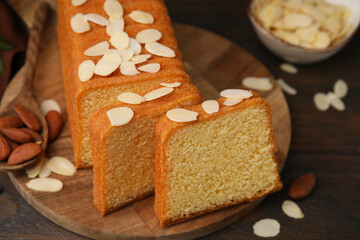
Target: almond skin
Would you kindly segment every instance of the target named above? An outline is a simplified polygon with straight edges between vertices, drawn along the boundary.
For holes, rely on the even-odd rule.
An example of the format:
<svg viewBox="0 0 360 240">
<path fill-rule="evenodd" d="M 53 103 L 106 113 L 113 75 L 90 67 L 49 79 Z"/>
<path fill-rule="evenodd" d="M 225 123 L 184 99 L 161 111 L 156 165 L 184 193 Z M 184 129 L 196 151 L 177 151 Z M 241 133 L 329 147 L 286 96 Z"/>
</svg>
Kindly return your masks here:
<svg viewBox="0 0 360 240">
<path fill-rule="evenodd" d="M 291 185 L 288 191 L 288 195 L 293 199 L 300 199 L 304 198 L 309 195 L 312 190 L 314 187 L 316 182 L 316 178 L 314 174 L 312 173 L 309 173 L 305 174 L 296 179 Z"/>
<path fill-rule="evenodd" d="M 21 146 L 19 144 L 10 139 L 6 137 L 5 138 L 10 148 L 11 152 L 15 150 L 18 146 Z"/>
<path fill-rule="evenodd" d="M 10 154 L 10 152 L 11 150 L 9 145 L 5 138 L 0 134 L 0 161 L 7 159 L 7 158 Z"/>
<path fill-rule="evenodd" d="M 18 104 L 14 104 L 14 109 L 26 126 L 32 130 L 37 131 L 35 132 L 40 132 L 42 128 L 41 124 L 38 118 L 32 111 L 27 108 L 23 106 Z"/>
<path fill-rule="evenodd" d="M 42 149 L 38 144 L 34 143 L 26 143 L 16 148 L 10 155 L 8 159 L 8 164 L 10 165 L 14 165 L 22 163 L 32 159 L 39 155 L 42 151 Z"/>
<path fill-rule="evenodd" d="M 33 141 L 33 140 L 32 136 L 23 130 L 22 129 L 14 128 L 3 128 L 2 130 L 1 128 L 1 133 L 7 137 L 8 138 L 18 143 L 25 143 Z"/>
<path fill-rule="evenodd" d="M 22 128 L 20 129 L 26 132 L 31 135 L 34 142 L 41 145 L 43 142 L 41 135 L 34 131 L 28 128 Z"/>
<path fill-rule="evenodd" d="M 5 116 L 0 118 L 0 129 L 4 128 L 5 127 L 10 127 L 17 128 L 22 126 L 23 124 L 22 120 L 19 117 L 15 116 Z"/>
<path fill-rule="evenodd" d="M 50 110 L 46 115 L 46 120 L 48 125 L 49 131 L 49 142 L 54 140 L 59 134 L 61 130 L 62 126 L 62 118 L 60 113 L 54 110 Z"/>
</svg>

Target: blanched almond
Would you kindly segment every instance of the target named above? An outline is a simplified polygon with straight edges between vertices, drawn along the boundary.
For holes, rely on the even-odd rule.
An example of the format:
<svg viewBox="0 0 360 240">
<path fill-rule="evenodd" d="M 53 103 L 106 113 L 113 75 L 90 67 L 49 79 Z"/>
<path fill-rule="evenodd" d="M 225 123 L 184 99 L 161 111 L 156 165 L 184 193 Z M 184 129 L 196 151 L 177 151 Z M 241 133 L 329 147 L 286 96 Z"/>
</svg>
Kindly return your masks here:
<svg viewBox="0 0 360 240">
<path fill-rule="evenodd" d="M 124 61 L 128 61 L 132 58 L 134 54 L 133 50 L 127 49 L 123 49 L 125 50 L 120 50 L 118 51 L 120 56 L 123 62 Z"/>
<path fill-rule="evenodd" d="M 121 62 L 122 61 L 120 56 L 118 53 L 111 51 L 112 52 L 107 52 L 98 62 L 95 67 L 95 74 L 102 76 L 108 76 L 118 68 Z"/>
<path fill-rule="evenodd" d="M 93 13 L 89 13 L 89 14 L 84 15 L 84 19 L 87 21 L 90 21 L 97 24 L 101 26 L 107 26 L 109 24 L 108 20 L 104 17 L 98 14 Z"/>
<path fill-rule="evenodd" d="M 202 107 L 205 112 L 209 114 L 215 113 L 219 111 L 219 103 L 217 101 L 213 100 L 207 100 L 202 103 Z"/>
<path fill-rule="evenodd" d="M 114 108 L 112 109 L 107 111 L 107 114 L 109 118 L 110 122 L 112 126 L 119 126 L 124 125 L 130 122 L 134 115 L 134 113 L 132 109 L 128 107 L 117 107 L 119 108 Z"/>
<path fill-rule="evenodd" d="M 277 82 L 277 83 L 282 90 L 287 93 L 291 95 L 295 95 L 297 94 L 297 90 L 289 85 L 282 79 L 278 79 Z"/>
<path fill-rule="evenodd" d="M 120 72 L 124 75 L 135 75 L 140 73 L 136 68 L 134 63 L 132 62 L 125 61 L 127 62 L 122 62 L 120 66 Z"/>
<path fill-rule="evenodd" d="M 30 180 L 27 184 L 26 182 L 26 184 L 28 188 L 36 191 L 47 192 L 56 192 L 60 191 L 63 187 L 63 183 L 60 180 L 51 178 L 38 178 Z"/>
<path fill-rule="evenodd" d="M 151 54 L 142 54 L 134 56 L 133 56 L 130 61 L 134 63 L 135 64 L 143 63 L 144 62 L 148 60 L 151 56 Z"/>
<path fill-rule="evenodd" d="M 168 47 L 161 44 L 157 42 L 152 42 L 150 43 L 146 43 L 145 46 L 146 50 L 153 54 L 158 56 L 169 57 L 175 57 L 175 52 L 171 49 Z"/>
<path fill-rule="evenodd" d="M 150 43 L 155 42 L 161 39 L 162 35 L 162 34 L 159 30 L 155 29 L 146 29 L 137 33 L 136 38 L 136 40 L 143 44 L 146 43 Z"/>
<path fill-rule="evenodd" d="M 175 122 L 189 122 L 197 120 L 197 117 L 199 113 L 185 109 L 181 108 L 176 108 L 169 110 L 166 114 L 166 116 L 171 120 Z"/>
<path fill-rule="evenodd" d="M 256 90 L 264 91 L 268 91 L 272 89 L 273 87 L 272 83 L 271 83 L 269 78 L 263 77 L 247 77 L 243 79 L 242 83 L 245 87 Z"/>
<path fill-rule="evenodd" d="M 129 15 L 129 17 L 133 19 L 136 22 L 144 24 L 152 24 L 154 22 L 154 18 L 153 17 L 150 13 L 138 10 L 133 10 Z"/>
<path fill-rule="evenodd" d="M 226 99 L 223 104 L 223 105 L 228 106 L 233 106 L 241 102 L 243 99 Z"/>
<path fill-rule="evenodd" d="M 239 100 L 249 98 L 254 95 L 249 91 L 241 89 L 227 89 L 220 92 L 220 96 L 231 99 L 235 99 Z"/>
<path fill-rule="evenodd" d="M 39 178 L 47 178 L 49 175 L 50 177 L 51 171 L 46 165 L 45 163 L 42 167 L 41 171 L 39 173 Z"/>
<path fill-rule="evenodd" d="M 173 87 L 171 88 L 179 87 L 181 84 L 181 82 L 174 82 L 172 83 L 161 83 L 159 84 L 166 87 L 170 87 L 168 88 Z"/>
<path fill-rule="evenodd" d="M 139 104 L 143 102 L 145 102 L 145 100 L 141 95 L 131 92 L 127 92 L 123 93 L 118 96 L 118 100 L 125 103 L 132 104 Z"/>
<path fill-rule="evenodd" d="M 91 60 L 84 60 L 79 66 L 78 72 L 79 80 L 83 82 L 85 82 L 91 79 L 94 74 L 95 70 L 95 63 Z"/>
<path fill-rule="evenodd" d="M 150 101 L 161 97 L 166 95 L 170 93 L 175 89 L 167 87 L 163 87 L 154 90 L 150 92 L 145 95 L 144 96 L 145 101 Z"/>
<path fill-rule="evenodd" d="M 331 106 L 335 108 L 336 110 L 340 111 L 344 111 L 345 109 L 345 105 L 341 99 L 337 97 L 334 93 L 330 92 L 328 92 L 327 96 Z"/>
<path fill-rule="evenodd" d="M 322 93 L 316 93 L 314 96 L 314 103 L 317 109 L 321 111 L 324 111 L 328 109 L 330 105 L 330 102 L 326 94 Z"/>
<path fill-rule="evenodd" d="M 299 206 L 293 201 L 289 200 L 285 200 L 282 205 L 282 209 L 284 213 L 288 216 L 292 218 L 299 219 L 305 218 L 304 217 L 304 215 Z"/>
<path fill-rule="evenodd" d="M 109 15 L 109 17 L 114 19 L 118 19 L 123 17 L 123 8 L 121 4 L 121 3 L 116 0 L 106 0 L 104 4 L 104 8 L 105 12 Z"/>
<path fill-rule="evenodd" d="M 61 110 L 59 105 L 55 100 L 51 99 L 49 99 L 42 101 L 42 102 L 40 106 L 42 112 L 45 116 L 49 111 L 53 110 L 58 111 L 60 114 L 61 112 Z"/>
<path fill-rule="evenodd" d="M 155 73 L 159 71 L 160 69 L 160 64 L 158 63 L 149 63 L 151 64 L 147 64 L 140 67 L 138 67 L 138 70 L 151 73 Z"/>
<path fill-rule="evenodd" d="M 335 95 L 339 98 L 343 98 L 347 95 L 348 89 L 348 87 L 346 83 L 343 79 L 339 79 L 335 82 L 333 90 Z"/>
<path fill-rule="evenodd" d="M 109 46 L 110 46 L 108 42 L 107 41 L 103 41 L 96 44 L 86 50 L 85 50 L 84 54 L 87 56 L 99 56 L 103 55 L 109 50 Z"/>
<path fill-rule="evenodd" d="M 63 157 L 56 156 L 54 157 L 53 157 L 48 160 L 46 165 L 48 169 L 55 173 L 66 176 L 72 176 L 75 174 L 76 170 L 74 164 L 67 159 Z"/>
<path fill-rule="evenodd" d="M 84 14 L 80 13 L 78 13 L 72 17 L 70 23 L 72 30 L 77 33 L 82 33 L 86 32 L 90 30 L 90 25 L 84 18 Z"/>
<path fill-rule="evenodd" d="M 122 18 L 118 19 L 114 19 L 112 20 L 110 19 L 109 23 L 106 27 L 107 34 L 110 36 L 111 36 L 116 32 L 123 32 L 124 30 L 124 19 Z"/>
<path fill-rule="evenodd" d="M 313 44 L 315 48 L 321 49 L 325 49 L 326 48 L 330 45 L 331 41 L 330 36 L 325 32 L 318 32 L 316 36 L 315 41 Z"/>
<path fill-rule="evenodd" d="M 274 219 L 265 218 L 267 219 L 263 219 L 257 222 L 253 225 L 254 234 L 261 237 L 273 237 L 277 236 L 280 232 L 280 225 L 278 221 Z"/>
<path fill-rule="evenodd" d="M 303 14 L 295 13 L 291 13 L 284 16 L 284 24 L 286 28 L 290 28 L 291 29 L 299 27 L 306 27 L 312 24 L 312 19 L 310 16 Z"/>
<path fill-rule="evenodd" d="M 34 165 L 26 168 L 25 171 L 28 177 L 30 178 L 34 178 L 38 176 L 43 166 L 47 160 L 46 160 L 44 156 L 43 158 Z"/>
<path fill-rule="evenodd" d="M 112 34 L 110 40 L 108 41 L 112 44 L 111 45 L 115 47 L 116 49 L 121 50 L 125 49 L 129 47 L 129 37 L 127 33 L 126 32 L 122 32 L 118 31 Z"/>
<path fill-rule="evenodd" d="M 129 44 L 128 49 L 133 51 L 134 53 L 134 55 L 136 55 L 140 54 L 142 49 L 141 45 L 137 40 L 133 38 L 129 38 Z"/>
<path fill-rule="evenodd" d="M 73 6 L 79 6 L 85 3 L 87 0 L 71 0 Z"/>
<path fill-rule="evenodd" d="M 296 74 L 298 72 L 297 68 L 293 65 L 288 63 L 284 63 L 280 65 L 280 69 L 284 71 L 285 72 L 292 74 Z"/>
</svg>

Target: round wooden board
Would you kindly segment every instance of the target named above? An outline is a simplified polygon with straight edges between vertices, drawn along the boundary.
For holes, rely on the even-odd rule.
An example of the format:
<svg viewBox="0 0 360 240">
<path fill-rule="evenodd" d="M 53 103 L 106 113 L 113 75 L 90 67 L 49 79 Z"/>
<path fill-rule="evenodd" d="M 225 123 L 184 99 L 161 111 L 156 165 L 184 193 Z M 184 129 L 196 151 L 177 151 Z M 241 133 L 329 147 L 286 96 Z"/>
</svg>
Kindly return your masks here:
<svg viewBox="0 0 360 240">
<path fill-rule="evenodd" d="M 69 230 L 91 238 L 114 239 L 192 239 L 209 234 L 227 226 L 245 215 L 257 206 L 263 199 L 217 211 L 170 227 L 161 228 L 153 210 L 153 196 L 121 209 L 105 217 L 101 216 L 92 204 L 92 169 L 78 170 L 73 177 L 65 177 L 52 173 L 51 177 L 64 181 L 64 187 L 59 193 L 46 193 L 31 191 L 25 185 L 29 180 L 24 172 L 14 173 L 9 173 L 12 182 L 24 198 L 40 213 L 55 223 Z M 273 120 L 278 150 L 278 159 L 281 169 L 284 165 L 290 144 L 291 127 L 289 111 L 285 98 L 269 72 L 261 63 L 237 45 L 215 34 L 188 25 L 174 24 L 175 30 L 184 61 L 194 82 L 199 88 L 205 99 L 217 98 L 219 89 L 241 87 L 241 80 L 247 76 L 269 76 L 275 87 L 270 92 L 260 92 L 270 103 L 273 109 Z M 59 138 L 48 147 L 47 156 L 63 156 L 73 160 L 72 145 L 64 100 L 57 41 L 55 32 L 56 22 L 56 17 L 54 13 L 47 26 L 35 76 L 35 88 L 37 99 L 40 103 L 43 99 L 54 99 L 60 104 L 64 121 L 64 128 Z M 16 91 L 18 84 L 15 80 L 10 86 L 4 101 L 8 101 Z"/>
</svg>

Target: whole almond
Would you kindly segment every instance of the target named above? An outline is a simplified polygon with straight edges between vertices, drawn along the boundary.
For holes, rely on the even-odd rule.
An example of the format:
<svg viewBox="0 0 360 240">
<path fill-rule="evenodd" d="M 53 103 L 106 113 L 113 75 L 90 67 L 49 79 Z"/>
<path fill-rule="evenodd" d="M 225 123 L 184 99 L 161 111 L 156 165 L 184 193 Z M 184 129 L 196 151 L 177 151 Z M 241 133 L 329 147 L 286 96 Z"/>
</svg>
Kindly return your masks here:
<svg viewBox="0 0 360 240">
<path fill-rule="evenodd" d="M 8 164 L 10 165 L 14 165 L 22 163 L 32 159 L 39 155 L 42 151 L 42 149 L 39 144 L 33 143 L 26 143 L 16 148 L 10 155 L 8 159 Z"/>
<path fill-rule="evenodd" d="M 32 130 L 37 131 L 35 132 L 40 132 L 42 128 L 41 124 L 38 118 L 32 111 L 27 108 L 23 106 L 18 104 L 14 104 L 14 109 L 26 126 Z"/>
<path fill-rule="evenodd" d="M 22 120 L 19 117 L 15 116 L 5 116 L 0 118 L 0 129 L 4 128 L 5 127 L 10 127 L 17 128 L 22 126 L 23 124 Z"/>
<path fill-rule="evenodd" d="M 43 142 L 42 138 L 40 134 L 28 128 L 20 128 L 32 136 L 33 141 L 36 143 L 41 145 Z"/>
<path fill-rule="evenodd" d="M 300 199 L 304 198 L 308 195 L 309 195 L 312 190 L 314 187 L 316 182 L 316 178 L 314 174 L 312 173 L 308 173 L 306 174 L 305 174 L 296 179 L 291 185 L 288 191 L 288 195 L 293 199 Z"/>
<path fill-rule="evenodd" d="M 7 158 L 10 154 L 10 152 L 11 150 L 9 145 L 4 137 L 0 134 L 0 161 L 7 159 Z"/>
<path fill-rule="evenodd" d="M 18 146 L 20 146 L 19 144 L 12 140 L 6 137 L 5 138 L 10 148 L 11 152 L 15 150 Z"/>
<path fill-rule="evenodd" d="M 30 142 L 33 140 L 32 136 L 28 133 L 21 129 L 15 128 L 3 128 L 2 130 L 1 128 L 1 133 L 10 139 L 18 143 L 25 143 Z"/>
<path fill-rule="evenodd" d="M 61 130 L 62 126 L 62 117 L 60 113 L 54 110 L 50 110 L 46 115 L 46 120 L 48 125 L 49 131 L 49 142 L 55 139 L 59 134 Z"/>
</svg>

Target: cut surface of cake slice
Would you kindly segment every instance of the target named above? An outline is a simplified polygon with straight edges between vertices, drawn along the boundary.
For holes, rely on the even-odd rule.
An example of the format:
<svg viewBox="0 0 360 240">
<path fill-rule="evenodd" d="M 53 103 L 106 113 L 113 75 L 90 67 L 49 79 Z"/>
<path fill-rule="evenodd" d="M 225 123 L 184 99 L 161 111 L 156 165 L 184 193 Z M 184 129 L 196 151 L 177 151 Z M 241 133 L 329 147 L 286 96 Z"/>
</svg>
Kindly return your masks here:
<svg viewBox="0 0 360 240">
<path fill-rule="evenodd" d="M 90 121 L 92 151 L 94 158 L 93 164 L 94 176 L 94 204 L 101 214 L 105 215 L 121 207 L 154 193 L 155 170 L 154 166 L 155 156 L 155 140 L 154 131 L 157 120 L 167 111 L 175 107 L 181 107 L 193 105 L 200 103 L 202 99 L 198 90 L 194 85 L 187 83 L 183 83 L 175 88 L 160 86 L 156 90 L 143 96 L 148 101 L 142 102 L 140 97 L 140 104 L 129 104 L 121 102 L 105 107 L 93 114 Z M 112 125 L 116 122 L 120 122 L 125 118 L 125 122 L 130 119 L 125 117 L 128 112 L 133 112 L 133 116 L 128 123 L 118 126 Z M 111 115 L 111 111 L 121 108 L 127 110 L 116 117 Z M 139 97 L 131 93 L 127 93 L 128 99 L 136 101 Z M 152 100 L 151 99 L 163 94 L 163 96 Z"/>
<path fill-rule="evenodd" d="M 207 101 L 202 104 L 186 108 L 187 111 L 175 109 L 170 111 L 158 121 L 155 131 L 156 141 L 156 160 L 155 167 L 156 171 L 155 188 L 155 212 L 162 227 L 180 222 L 218 209 L 256 199 L 267 194 L 280 190 L 282 186 L 280 179 L 275 155 L 276 145 L 272 127 L 271 108 L 267 101 L 255 93 L 247 91 L 252 96 L 245 99 L 233 99 L 221 98 L 217 101 Z"/>
</svg>

